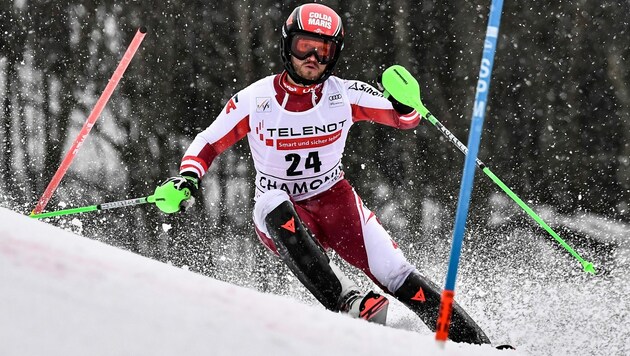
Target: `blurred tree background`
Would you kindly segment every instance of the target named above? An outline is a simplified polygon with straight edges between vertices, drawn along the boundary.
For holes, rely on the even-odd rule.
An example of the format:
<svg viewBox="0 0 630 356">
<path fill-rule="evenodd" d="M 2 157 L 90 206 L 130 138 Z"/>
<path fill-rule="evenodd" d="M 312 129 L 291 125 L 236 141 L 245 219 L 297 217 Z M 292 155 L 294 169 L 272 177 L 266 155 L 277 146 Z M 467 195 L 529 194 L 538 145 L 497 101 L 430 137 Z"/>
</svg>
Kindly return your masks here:
<svg viewBox="0 0 630 356">
<path fill-rule="evenodd" d="M 186 0 L 157 2 L 9 0 L 0 3 L 0 205 L 26 213 L 34 207 L 108 81 L 137 28 L 145 25 L 149 31 L 107 106 L 52 199 L 48 211 L 150 195 L 158 182 L 177 173 L 183 152 L 198 132 L 208 126 L 232 95 L 259 78 L 282 71 L 279 49 L 280 26 L 299 1 L 248 0 L 211 2 Z M 480 158 L 523 199 L 536 207 L 547 206 L 565 215 L 588 213 L 619 221 L 630 222 L 630 1 L 589 1 L 557 1 L 505 2 Z M 335 75 L 372 83 L 387 66 L 397 63 L 406 66 L 419 79 L 425 104 L 462 142 L 466 143 L 490 2 L 393 0 L 370 3 L 365 1 L 323 1 L 340 13 L 346 27 L 346 45 Z M 194 212 L 165 216 L 150 206 L 52 219 L 51 223 L 126 249 L 215 277 L 273 291 L 286 273 L 273 273 L 283 268 L 257 243 L 251 220 L 254 172 L 245 139 L 219 157 L 202 183 L 203 189 Z M 422 246 L 426 252 L 435 244 L 449 242 L 464 157 L 427 122 L 412 131 L 400 131 L 364 122 L 353 127 L 345 155 L 346 176 L 402 246 Z M 478 173 L 472 209 L 473 226 L 484 226 L 492 213 L 492 198 L 499 189 Z"/>
</svg>

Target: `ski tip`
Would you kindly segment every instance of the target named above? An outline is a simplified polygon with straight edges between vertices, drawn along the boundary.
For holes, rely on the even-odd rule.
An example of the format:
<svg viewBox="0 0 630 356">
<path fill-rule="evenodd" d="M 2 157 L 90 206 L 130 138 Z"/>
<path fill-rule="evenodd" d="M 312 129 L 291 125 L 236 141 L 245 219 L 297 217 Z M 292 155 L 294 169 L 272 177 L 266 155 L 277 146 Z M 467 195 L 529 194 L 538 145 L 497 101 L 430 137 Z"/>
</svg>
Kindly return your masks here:
<svg viewBox="0 0 630 356">
<path fill-rule="evenodd" d="M 144 26 L 142 26 L 137 30 L 141 33 L 145 34 L 147 32 L 147 28 Z"/>
<path fill-rule="evenodd" d="M 503 344 L 503 345 L 496 346 L 495 348 L 499 350 L 517 350 L 512 346 L 507 344 Z"/>
</svg>

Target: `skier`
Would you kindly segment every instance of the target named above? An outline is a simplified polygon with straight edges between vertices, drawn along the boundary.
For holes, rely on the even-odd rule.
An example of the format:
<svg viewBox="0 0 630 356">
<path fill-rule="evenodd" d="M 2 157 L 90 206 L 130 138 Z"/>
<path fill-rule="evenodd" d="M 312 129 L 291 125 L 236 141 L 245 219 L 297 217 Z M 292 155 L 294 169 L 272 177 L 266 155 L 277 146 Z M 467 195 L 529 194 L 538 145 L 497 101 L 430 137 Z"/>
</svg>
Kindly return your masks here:
<svg viewBox="0 0 630 356">
<path fill-rule="evenodd" d="M 156 188 L 156 195 L 167 198 L 157 204 L 164 212 L 171 213 L 190 208 L 201 179 L 217 156 L 242 138 L 247 137 L 256 171 L 256 192 L 253 216 L 256 233 L 264 245 L 279 256 L 300 281 L 327 309 L 384 324 L 389 300 L 375 290 L 363 294 L 327 256 L 326 251 L 332 249 L 343 259 L 363 272 L 385 292 L 395 297 L 416 313 L 431 330 L 435 330 L 441 292 L 440 288 L 423 276 L 406 259 L 394 241 L 344 177 L 341 160 L 350 128 L 355 122 L 370 121 L 402 129 L 414 129 L 422 119 L 413 108 L 403 105 L 390 95 L 386 99 L 380 91 L 361 81 L 340 79 L 332 74 L 343 48 L 344 30 L 340 16 L 330 8 L 320 4 L 305 4 L 295 8 L 282 27 L 280 49 L 285 71 L 257 81 L 234 95 L 211 125 L 196 136 L 181 161 L 180 175 L 168 179 Z M 449 336 L 453 341 L 483 344 L 490 340 L 458 304 L 454 304 Z"/>
</svg>

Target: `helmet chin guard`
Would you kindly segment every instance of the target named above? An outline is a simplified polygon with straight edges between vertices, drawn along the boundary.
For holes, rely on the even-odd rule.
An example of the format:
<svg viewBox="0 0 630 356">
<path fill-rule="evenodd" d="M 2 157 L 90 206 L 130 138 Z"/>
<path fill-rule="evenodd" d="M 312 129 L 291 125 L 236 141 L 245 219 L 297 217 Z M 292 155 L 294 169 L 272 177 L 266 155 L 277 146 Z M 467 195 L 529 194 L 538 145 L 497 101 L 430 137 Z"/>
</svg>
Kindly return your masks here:
<svg viewBox="0 0 630 356">
<path fill-rule="evenodd" d="M 281 48 L 281 56 L 284 67 L 291 79 L 297 83 L 303 85 L 309 85 L 318 84 L 324 82 L 332 73 L 343 49 L 344 31 L 341 19 L 335 11 L 324 5 L 320 4 L 307 4 L 296 7 L 282 27 Z M 307 34 L 310 36 L 318 37 L 328 41 L 332 41 L 336 47 L 334 54 L 328 63 L 325 70 L 319 79 L 311 80 L 307 79 L 298 75 L 291 62 L 291 46 L 294 36 L 300 33 Z"/>
</svg>

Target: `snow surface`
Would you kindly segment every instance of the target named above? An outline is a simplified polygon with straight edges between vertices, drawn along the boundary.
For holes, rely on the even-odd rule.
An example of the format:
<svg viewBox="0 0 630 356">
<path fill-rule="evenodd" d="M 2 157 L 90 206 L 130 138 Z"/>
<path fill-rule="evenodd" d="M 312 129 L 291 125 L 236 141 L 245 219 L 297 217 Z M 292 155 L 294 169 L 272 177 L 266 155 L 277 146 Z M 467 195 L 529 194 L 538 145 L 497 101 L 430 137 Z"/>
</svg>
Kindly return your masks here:
<svg viewBox="0 0 630 356">
<path fill-rule="evenodd" d="M 448 342 L 442 350 L 430 335 L 376 325 L 304 304 L 289 298 L 267 294 L 219 281 L 134 254 L 66 231 L 0 207 L 0 355 L 8 356 L 47 355 L 361 355 L 517 355 L 519 351 L 498 351 L 487 345 L 471 345 Z"/>
</svg>

